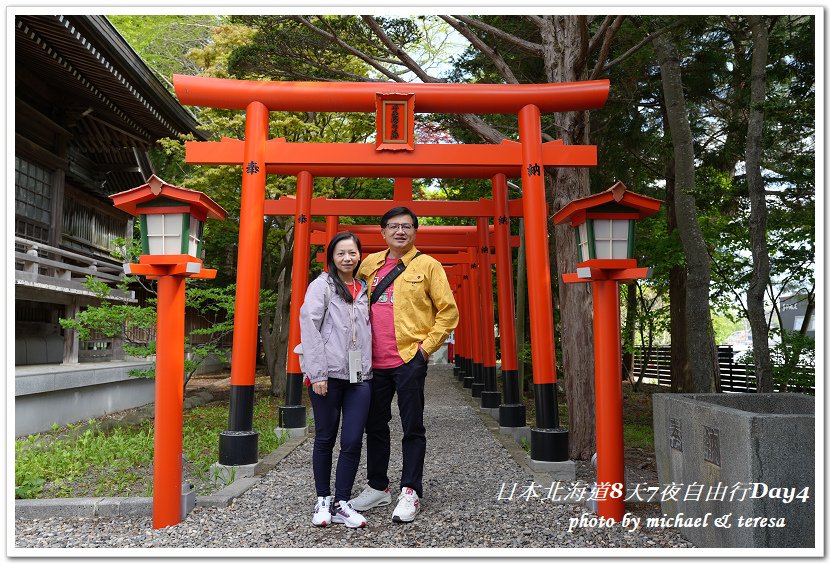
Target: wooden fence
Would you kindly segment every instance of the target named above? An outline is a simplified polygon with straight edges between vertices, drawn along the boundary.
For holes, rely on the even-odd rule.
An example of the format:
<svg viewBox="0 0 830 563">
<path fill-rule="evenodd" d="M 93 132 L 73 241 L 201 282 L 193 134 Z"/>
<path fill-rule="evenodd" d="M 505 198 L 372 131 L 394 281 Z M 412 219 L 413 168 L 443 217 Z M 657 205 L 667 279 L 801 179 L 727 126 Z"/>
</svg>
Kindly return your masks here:
<svg viewBox="0 0 830 563">
<path fill-rule="evenodd" d="M 728 393 L 755 392 L 756 384 L 754 373 L 754 365 L 734 362 L 734 351 L 732 346 L 718 346 L 718 357 L 721 385 L 721 390 Z M 670 346 L 652 347 L 649 351 L 645 369 L 645 378 L 657 380 L 657 385 L 671 387 L 671 353 Z M 795 368 L 787 387 L 787 391 L 814 394 L 815 390 L 814 371 L 803 368 Z M 634 369 L 633 378 L 637 379 L 646 356 L 643 348 L 635 346 L 634 359 Z M 775 391 L 780 391 L 780 385 L 776 382 Z"/>
</svg>

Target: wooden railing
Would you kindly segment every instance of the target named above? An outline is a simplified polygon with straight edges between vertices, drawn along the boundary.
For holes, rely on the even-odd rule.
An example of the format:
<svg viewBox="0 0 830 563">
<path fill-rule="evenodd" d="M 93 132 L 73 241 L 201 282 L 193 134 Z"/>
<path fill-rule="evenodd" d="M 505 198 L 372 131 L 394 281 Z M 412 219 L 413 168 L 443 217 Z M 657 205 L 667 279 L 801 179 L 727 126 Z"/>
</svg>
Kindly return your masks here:
<svg viewBox="0 0 830 563">
<path fill-rule="evenodd" d="M 15 259 L 16 267 L 24 272 L 67 281 L 83 282 L 88 274 L 108 283 L 121 281 L 123 275 L 122 268 L 102 260 L 50 246 L 44 243 L 15 236 Z"/>
<path fill-rule="evenodd" d="M 718 359 L 722 392 L 752 393 L 756 392 L 756 385 L 754 365 L 734 362 L 734 351 L 732 346 L 718 346 Z M 657 380 L 657 385 L 671 387 L 671 351 L 670 346 L 657 346 L 648 350 L 648 359 L 645 366 L 645 378 Z M 790 392 L 814 393 L 814 375 L 807 368 L 794 368 L 793 376 L 787 388 Z M 640 371 L 647 354 L 642 347 L 635 347 L 634 358 L 634 371 L 632 375 L 635 380 L 639 377 Z M 776 384 L 775 391 L 780 391 L 780 386 Z"/>
</svg>

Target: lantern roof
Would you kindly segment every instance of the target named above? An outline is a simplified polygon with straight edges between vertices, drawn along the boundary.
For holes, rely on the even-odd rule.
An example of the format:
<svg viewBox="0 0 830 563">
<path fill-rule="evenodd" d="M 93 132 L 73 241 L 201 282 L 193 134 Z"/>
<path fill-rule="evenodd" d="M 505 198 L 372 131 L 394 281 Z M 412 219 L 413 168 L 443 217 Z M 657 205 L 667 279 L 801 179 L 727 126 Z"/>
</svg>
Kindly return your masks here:
<svg viewBox="0 0 830 563">
<path fill-rule="evenodd" d="M 149 177 L 146 183 L 135 188 L 111 195 L 115 207 L 134 216 L 140 215 L 139 206 L 158 198 L 163 198 L 185 204 L 198 215 L 218 219 L 225 219 L 227 215 L 226 211 L 208 196 L 202 192 L 175 186 L 164 181 L 154 174 Z"/>
<path fill-rule="evenodd" d="M 572 226 L 577 226 L 585 221 L 588 213 L 595 210 L 603 213 L 603 215 L 617 213 L 625 215 L 636 215 L 632 218 L 640 219 L 653 215 L 659 211 L 662 200 L 645 196 L 629 191 L 623 183 L 618 181 L 608 189 L 602 192 L 578 199 L 572 201 L 553 215 L 554 224 L 561 224 L 569 220 Z"/>
</svg>

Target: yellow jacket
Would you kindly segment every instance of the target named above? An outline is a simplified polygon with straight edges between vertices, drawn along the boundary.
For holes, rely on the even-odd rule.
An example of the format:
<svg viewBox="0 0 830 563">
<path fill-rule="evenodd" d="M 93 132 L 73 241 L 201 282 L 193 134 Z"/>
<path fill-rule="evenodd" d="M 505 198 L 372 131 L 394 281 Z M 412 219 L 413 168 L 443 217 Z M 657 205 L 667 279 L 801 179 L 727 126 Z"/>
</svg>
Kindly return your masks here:
<svg viewBox="0 0 830 563">
<path fill-rule="evenodd" d="M 395 333 L 398 351 L 404 362 L 410 362 L 418 351 L 418 344 L 429 355 L 437 351 L 458 323 L 458 310 L 444 270 L 440 262 L 424 253 L 412 261 L 418 250 L 414 247 L 401 258 L 408 267 L 394 280 L 394 305 Z M 371 298 L 371 292 L 375 275 L 385 262 L 389 249 L 366 256 L 361 263 L 357 277 L 367 280 Z"/>
</svg>

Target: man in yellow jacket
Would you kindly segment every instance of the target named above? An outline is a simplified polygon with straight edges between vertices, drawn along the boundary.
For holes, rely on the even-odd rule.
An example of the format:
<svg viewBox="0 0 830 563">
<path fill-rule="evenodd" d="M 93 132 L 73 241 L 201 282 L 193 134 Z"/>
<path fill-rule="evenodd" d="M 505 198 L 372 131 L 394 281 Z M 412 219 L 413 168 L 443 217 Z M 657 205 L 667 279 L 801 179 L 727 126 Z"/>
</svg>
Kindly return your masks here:
<svg viewBox="0 0 830 563">
<path fill-rule="evenodd" d="M 354 510 L 363 511 L 391 503 L 388 473 L 390 453 L 390 439 L 391 401 L 397 391 L 403 434 L 402 445 L 403 465 L 400 483 L 401 491 L 392 518 L 393 522 L 412 522 L 420 509 L 420 499 L 423 494 L 422 481 L 426 442 L 423 418 L 425 381 L 429 356 L 437 351 L 458 323 L 458 310 L 443 267 L 438 261 L 417 251 L 415 242 L 418 225 L 417 216 L 406 207 L 397 207 L 388 211 L 380 220 L 381 233 L 389 249 L 367 256 L 361 263 L 358 276 L 368 282 L 370 297 L 370 319 L 372 330 L 372 362 L 371 399 L 366 429 L 368 483 L 364 489 L 351 503 Z"/>
</svg>

